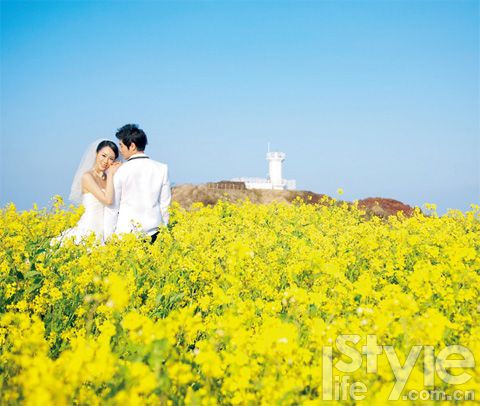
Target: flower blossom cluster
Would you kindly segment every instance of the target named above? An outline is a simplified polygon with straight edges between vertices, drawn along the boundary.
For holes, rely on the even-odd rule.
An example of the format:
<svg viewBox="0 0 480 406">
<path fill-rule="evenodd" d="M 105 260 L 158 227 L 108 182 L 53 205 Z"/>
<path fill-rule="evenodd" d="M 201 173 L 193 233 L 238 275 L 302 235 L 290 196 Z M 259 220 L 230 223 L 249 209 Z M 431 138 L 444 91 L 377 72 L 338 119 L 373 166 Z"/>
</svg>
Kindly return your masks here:
<svg viewBox="0 0 480 406">
<path fill-rule="evenodd" d="M 478 356 L 480 352 L 480 208 L 475 206 L 468 212 L 451 211 L 442 217 L 417 211 L 410 219 L 399 215 L 384 219 L 368 216 L 356 206 L 325 198 L 322 204 L 310 205 L 304 203 L 256 205 L 246 201 L 235 204 L 220 202 L 214 206 L 195 205 L 188 211 L 173 205 L 170 226 L 163 228 L 153 246 L 137 235 L 126 235 L 99 246 L 93 235 L 78 245 L 66 240 L 61 245 L 52 243 L 53 238 L 78 221 L 82 209 L 66 209 L 59 199 L 51 210 L 17 211 L 12 204 L 0 210 L 0 403 L 7 405 L 64 405 L 225 404 L 229 405 L 320 404 L 322 393 L 322 348 L 333 345 L 333 360 L 349 360 L 335 348 L 335 338 L 342 334 L 375 335 L 380 344 L 393 345 L 403 361 L 412 345 L 430 345 L 437 351 L 449 345 L 461 344 Z M 386 403 L 395 379 L 384 354 L 378 357 L 378 373 L 369 375 L 363 367 L 352 373 L 353 379 L 367 384 L 366 401 L 377 404 Z M 423 363 L 419 362 L 410 375 L 404 390 L 423 389 Z M 464 389 L 480 388 L 480 374 L 477 365 Z M 439 389 L 449 390 L 446 384 L 436 380 Z M 360 349 L 366 343 L 363 339 L 352 347 Z M 337 403 L 352 404 L 340 398 Z"/>
</svg>

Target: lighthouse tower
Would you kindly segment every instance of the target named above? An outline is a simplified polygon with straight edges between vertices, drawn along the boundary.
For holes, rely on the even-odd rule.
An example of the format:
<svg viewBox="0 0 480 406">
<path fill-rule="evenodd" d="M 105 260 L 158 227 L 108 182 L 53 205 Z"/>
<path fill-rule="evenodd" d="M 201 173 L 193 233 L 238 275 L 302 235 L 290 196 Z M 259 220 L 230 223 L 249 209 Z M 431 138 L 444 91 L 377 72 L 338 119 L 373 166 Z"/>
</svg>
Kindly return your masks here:
<svg viewBox="0 0 480 406">
<path fill-rule="evenodd" d="M 269 179 L 272 185 L 272 189 L 284 189 L 284 182 L 282 178 L 282 162 L 286 159 L 286 154 L 282 152 L 270 152 L 270 151 L 266 153 L 266 158 L 269 163 Z"/>
<path fill-rule="evenodd" d="M 246 189 L 294 190 L 296 190 L 296 181 L 283 179 L 282 174 L 282 164 L 286 157 L 285 152 L 270 151 L 270 144 L 268 144 L 268 149 L 266 154 L 266 158 L 269 164 L 269 173 L 267 179 L 263 178 L 242 177 L 230 179 L 235 182 L 244 182 Z"/>
</svg>

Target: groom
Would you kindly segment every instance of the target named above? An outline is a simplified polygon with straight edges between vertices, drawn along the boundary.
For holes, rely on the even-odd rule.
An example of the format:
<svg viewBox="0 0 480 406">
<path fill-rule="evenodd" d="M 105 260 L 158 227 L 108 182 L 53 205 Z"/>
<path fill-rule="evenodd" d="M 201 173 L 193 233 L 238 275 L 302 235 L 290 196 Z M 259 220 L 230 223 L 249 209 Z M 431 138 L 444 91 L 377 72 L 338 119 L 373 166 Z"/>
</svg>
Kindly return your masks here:
<svg viewBox="0 0 480 406">
<path fill-rule="evenodd" d="M 116 136 L 119 140 L 120 153 L 126 161 L 117 171 L 114 176 L 114 184 L 115 196 L 113 204 L 105 208 L 105 239 L 114 233 L 119 234 L 139 231 L 151 236 L 152 243 L 156 240 L 159 226 L 168 224 L 169 216 L 168 209 L 171 202 L 171 193 L 167 165 L 154 161 L 147 156 L 144 151 L 147 144 L 147 138 L 145 132 L 133 124 L 127 124 L 117 131 Z"/>
</svg>

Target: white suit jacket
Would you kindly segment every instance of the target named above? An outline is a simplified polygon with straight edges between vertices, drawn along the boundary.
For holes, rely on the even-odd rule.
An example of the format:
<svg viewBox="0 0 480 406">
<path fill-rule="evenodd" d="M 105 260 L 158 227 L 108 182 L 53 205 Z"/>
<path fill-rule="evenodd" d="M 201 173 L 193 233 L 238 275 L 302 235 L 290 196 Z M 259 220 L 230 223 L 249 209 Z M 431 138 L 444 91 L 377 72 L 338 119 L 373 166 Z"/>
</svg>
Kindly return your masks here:
<svg viewBox="0 0 480 406">
<path fill-rule="evenodd" d="M 104 219 L 104 234 L 106 239 L 113 233 L 119 234 L 139 231 L 149 235 L 154 234 L 160 225 L 167 225 L 169 220 L 168 208 L 171 202 L 171 191 L 168 176 L 168 165 L 154 161 L 144 154 L 135 154 L 118 169 L 114 176 L 115 199 L 113 203 L 105 208 Z"/>
</svg>

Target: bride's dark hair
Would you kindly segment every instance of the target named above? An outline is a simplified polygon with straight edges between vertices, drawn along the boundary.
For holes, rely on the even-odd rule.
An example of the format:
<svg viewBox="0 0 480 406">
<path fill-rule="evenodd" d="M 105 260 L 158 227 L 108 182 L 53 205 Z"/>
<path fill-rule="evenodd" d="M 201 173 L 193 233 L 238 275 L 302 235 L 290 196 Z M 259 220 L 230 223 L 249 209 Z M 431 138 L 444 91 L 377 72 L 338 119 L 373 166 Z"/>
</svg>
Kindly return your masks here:
<svg viewBox="0 0 480 406">
<path fill-rule="evenodd" d="M 97 154 L 102 148 L 107 147 L 111 148 L 113 151 L 115 155 L 115 159 L 117 159 L 119 155 L 119 151 L 117 145 L 113 142 L 109 140 L 102 140 L 98 145 L 96 149 Z"/>
</svg>

